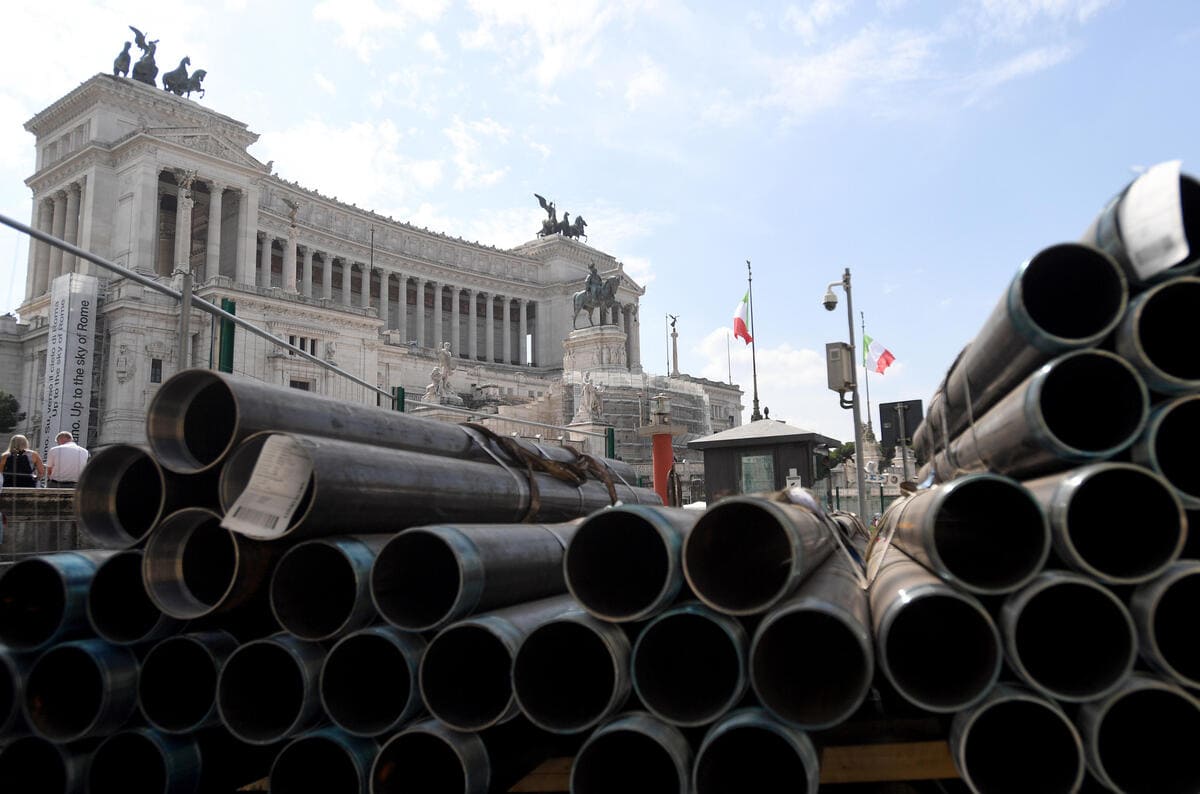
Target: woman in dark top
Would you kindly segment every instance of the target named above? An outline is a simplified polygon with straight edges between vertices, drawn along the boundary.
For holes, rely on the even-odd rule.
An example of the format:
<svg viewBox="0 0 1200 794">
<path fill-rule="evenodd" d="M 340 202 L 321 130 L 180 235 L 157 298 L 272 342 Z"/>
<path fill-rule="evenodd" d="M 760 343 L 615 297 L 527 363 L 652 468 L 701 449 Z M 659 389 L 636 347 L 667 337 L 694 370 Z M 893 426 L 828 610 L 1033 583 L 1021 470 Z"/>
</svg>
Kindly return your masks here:
<svg viewBox="0 0 1200 794">
<path fill-rule="evenodd" d="M 0 455 L 0 472 L 3 472 L 4 487 L 36 487 L 44 475 L 44 466 L 38 453 L 28 448 L 27 438 L 22 435 L 14 435 L 11 439 L 7 451 Z"/>
</svg>

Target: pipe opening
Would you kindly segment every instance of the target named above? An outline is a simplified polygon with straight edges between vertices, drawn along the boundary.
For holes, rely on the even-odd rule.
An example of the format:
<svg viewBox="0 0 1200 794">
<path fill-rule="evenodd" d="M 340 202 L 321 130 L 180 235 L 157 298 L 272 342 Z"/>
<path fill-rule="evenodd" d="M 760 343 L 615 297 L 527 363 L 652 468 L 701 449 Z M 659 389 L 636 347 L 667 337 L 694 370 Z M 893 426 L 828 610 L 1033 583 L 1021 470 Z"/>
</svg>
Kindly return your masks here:
<svg viewBox="0 0 1200 794">
<path fill-rule="evenodd" d="M 949 711 L 964 708 L 986 692 L 996 680 L 1000 658 L 1000 650 L 995 630 L 985 613 L 975 605 L 956 596 L 933 594 L 918 598 L 898 611 L 885 635 L 883 651 L 893 683 L 904 696 L 922 707 L 937 711 Z"/>
<path fill-rule="evenodd" d="M 21 683 L 13 659 L 0 655 L 0 734 L 2 734 L 5 726 L 9 726 L 14 717 L 20 712 L 20 705 Z"/>
<path fill-rule="evenodd" d="M 377 608 L 386 621 L 399 628 L 411 631 L 429 630 L 454 617 L 454 609 L 462 593 L 463 584 L 457 556 L 447 542 L 437 534 L 421 531 L 406 531 L 391 539 L 378 554 L 373 565 L 371 577 L 372 594 Z"/>
<path fill-rule="evenodd" d="M 872 680 L 871 648 L 863 646 L 853 627 L 829 613 L 808 609 L 788 612 L 770 623 L 758 636 L 751 660 L 752 678 L 756 692 L 765 706 L 782 719 L 796 724 L 816 727 L 832 725 L 848 717 L 861 703 Z"/>
<path fill-rule="evenodd" d="M 1188 279 L 1169 283 L 1154 292 L 1143 304 L 1137 323 L 1137 340 L 1145 357 L 1152 366 L 1172 378 L 1184 381 L 1200 381 L 1200 359 L 1187 355 L 1179 355 L 1180 318 L 1195 317 L 1200 311 L 1200 281 Z"/>
<path fill-rule="evenodd" d="M 513 662 L 508 647 L 492 631 L 470 624 L 449 627 L 435 637 L 426 650 L 420 667 L 420 688 L 426 706 L 432 715 L 457 730 L 478 730 L 490 725 L 505 715 L 512 701 L 512 683 L 510 676 Z"/>
<path fill-rule="evenodd" d="M 165 494 L 165 487 L 162 472 L 147 453 L 136 447 L 119 445 L 97 452 L 82 472 L 75 497 L 79 519 L 90 535 L 106 544 L 125 546 L 140 542 L 153 528 L 161 515 Z"/>
<path fill-rule="evenodd" d="M 773 601 L 789 583 L 793 552 L 789 534 L 776 517 L 763 508 L 750 503 L 731 502 L 711 507 L 696 523 L 685 545 L 686 575 L 697 594 L 722 611 L 745 613 L 756 611 Z"/>
<path fill-rule="evenodd" d="M 1120 603 L 1099 585 L 1063 582 L 1046 588 L 1029 598 L 1017 618 L 1013 651 L 1032 680 L 1056 697 L 1074 700 L 1083 700 L 1098 696 L 1115 686 L 1129 671 L 1136 649 L 1131 620 Z"/>
<path fill-rule="evenodd" d="M 359 771 L 346 749 L 337 742 L 322 736 L 311 736 L 296 740 L 283 749 L 276 759 L 270 773 L 270 791 L 276 794 L 309 794 L 313 792 L 348 792 L 361 791 Z"/>
<path fill-rule="evenodd" d="M 143 554 L 139 551 L 126 551 L 111 557 L 98 568 L 91 583 L 88 596 L 88 611 L 92 626 L 100 637 L 115 644 L 129 644 L 145 639 L 155 628 L 164 615 L 149 597 L 142 576 Z"/>
<path fill-rule="evenodd" d="M 39 657 L 29 673 L 25 691 L 25 710 L 32 725 L 43 737 L 56 742 L 71 741 L 85 734 L 99 716 L 103 704 L 105 687 L 102 672 L 93 656 L 80 647 L 65 645 L 52 648 Z"/>
<path fill-rule="evenodd" d="M 971 724 L 965 738 L 962 762 L 973 789 L 982 792 L 1020 791 L 1029 794 L 1063 794 L 1074 791 L 1083 773 L 1082 749 L 1078 736 L 1066 718 L 1047 705 L 1030 700 L 1016 699 L 999 702 L 983 710 Z"/>
<path fill-rule="evenodd" d="M 576 757 L 571 777 L 571 791 L 575 794 L 611 794 L 616 791 L 625 794 L 667 794 L 686 790 L 688 781 L 666 748 L 649 736 L 636 731 L 614 730 L 590 741 Z"/>
<path fill-rule="evenodd" d="M 606 713 L 617 687 L 615 663 L 610 649 L 600 636 L 587 626 L 571 621 L 543 624 L 531 633 L 521 645 L 512 668 L 512 681 L 522 709 L 534 723 L 550 731 L 570 732 L 586 729 Z"/>
<path fill-rule="evenodd" d="M 1188 530 L 1185 537 L 1185 543 L 1180 558 L 1185 559 L 1200 559 L 1200 510 L 1186 510 Z"/>
<path fill-rule="evenodd" d="M 1068 244 L 1052 246 L 1037 254 L 1021 273 L 1021 300 L 1033 322 L 1046 333 L 1065 340 L 1082 342 L 1104 333 L 1117 322 L 1125 306 L 1127 294 L 1125 282 L 1118 270 L 1103 253 L 1081 245 Z"/>
<path fill-rule="evenodd" d="M 358 594 L 358 579 L 353 565 L 339 549 L 320 541 L 293 547 L 278 562 L 271 581 L 271 607 L 281 626 L 291 634 L 306 640 L 320 640 L 335 636 L 352 616 Z"/>
<path fill-rule="evenodd" d="M 67 595 L 62 573 L 47 561 L 35 557 L 16 562 L 0 578 L 0 642 L 14 649 L 25 650 L 34 649 L 52 639 L 61 627 L 65 615 Z"/>
<path fill-rule="evenodd" d="M 1195 502 L 1200 500 L 1200 470 L 1196 467 L 1193 452 L 1200 440 L 1200 397 L 1193 397 L 1178 402 L 1162 416 L 1153 437 L 1154 459 L 1161 474 L 1172 486 Z"/>
<path fill-rule="evenodd" d="M 1045 518 L 1037 503 L 1024 488 L 1002 480 L 980 479 L 956 487 L 944 500 L 934 519 L 933 538 L 938 555 L 948 571 L 968 586 L 983 592 L 995 593 L 1013 590 L 1028 582 L 1044 564 L 1048 553 L 1049 536 Z"/>
<path fill-rule="evenodd" d="M 611 620 L 628 619 L 643 614 L 660 600 L 670 584 L 670 565 L 669 554 L 663 538 L 653 523 L 636 514 L 617 512 L 595 514 L 579 529 L 568 547 L 565 572 L 572 594 L 589 612 Z"/>
<path fill-rule="evenodd" d="M 1067 515 L 1067 529 L 1071 543 L 1085 562 L 1106 576 L 1127 581 L 1147 579 L 1161 572 L 1176 557 L 1184 528 L 1177 500 L 1159 479 L 1139 469 L 1115 468 L 1096 472 L 1079 485 L 1072 496 Z M 1130 528 L 1137 528 L 1131 537 Z"/>
<path fill-rule="evenodd" d="M 410 706 L 414 695 L 414 688 L 408 660 L 396 646 L 384 638 L 370 634 L 358 634 L 342 640 L 328 655 L 321 674 L 321 694 L 326 711 L 334 722 L 349 732 L 361 735 L 377 735 L 391 728 Z"/>
<path fill-rule="evenodd" d="M 1180 195 L 1185 235 L 1188 242 L 1190 256 L 1181 266 L 1195 261 L 1200 254 L 1200 183 L 1191 177 L 1181 176 L 1180 183 Z"/>
<path fill-rule="evenodd" d="M 166 762 L 161 749 L 154 741 L 136 732 L 127 732 L 114 735 L 104 741 L 94 754 L 89 765 L 88 790 L 92 792 L 120 792 L 124 794 L 162 794 L 168 790 L 169 779 Z"/>
<path fill-rule="evenodd" d="M 219 495 L 222 508 L 227 511 L 234 505 L 249 483 L 264 446 L 271 434 L 259 433 L 245 440 L 236 447 L 224 462 L 219 479 Z M 315 487 L 315 472 L 310 476 L 305 489 L 292 514 L 291 523 L 285 528 L 276 527 L 274 537 L 281 536 L 301 521 L 311 505 Z M 293 451 L 305 451 L 302 445 L 292 445 Z"/>
<path fill-rule="evenodd" d="M 1129 443 L 1141 430 L 1145 419 L 1146 393 L 1140 381 L 1129 365 L 1114 357 L 1089 353 L 1084 353 L 1060 360 L 1047 374 L 1044 380 L 1039 401 L 1040 412 L 1051 435 L 1073 449 L 1092 454 L 1112 453 Z"/>
<path fill-rule="evenodd" d="M 60 751 L 50 742 L 39 737 L 29 736 L 13 740 L 0 749 L 0 790 L 8 792 L 45 792 L 49 794 L 68 794 L 68 769 Z"/>
<path fill-rule="evenodd" d="M 379 753 L 372 770 L 371 790 L 373 794 L 407 794 L 411 792 L 426 794 L 459 794 L 467 790 L 467 774 L 462 760 L 453 747 L 440 737 L 422 732 L 400 734 L 388 742 Z"/>
<path fill-rule="evenodd" d="M 250 743 L 269 743 L 285 738 L 301 715 L 305 690 L 303 674 L 289 652 L 270 641 L 243 646 L 230 656 L 220 674 L 218 686 L 218 703 L 223 722 L 239 738 Z"/>
<path fill-rule="evenodd" d="M 638 694 L 648 708 L 665 720 L 684 725 L 700 725 L 711 721 L 728 709 L 744 690 L 745 677 L 740 648 L 724 628 L 705 616 L 687 613 L 678 613 L 662 617 L 646 628 L 639 638 L 633 660 L 632 670 Z"/>
<path fill-rule="evenodd" d="M 206 511 L 192 511 L 185 515 L 178 513 L 169 518 L 153 536 L 147 548 L 146 577 L 149 595 L 164 612 L 178 618 L 191 619 L 206 615 L 220 605 L 232 587 L 237 573 L 238 559 L 237 543 L 232 533 L 220 526 L 220 518 Z"/>
<path fill-rule="evenodd" d="M 1194 572 L 1178 579 L 1163 592 L 1154 610 L 1153 629 L 1156 642 L 1163 659 L 1170 667 L 1194 686 L 1200 683 L 1200 643 L 1196 643 L 1196 605 L 1200 603 L 1200 573 Z"/>
<path fill-rule="evenodd" d="M 174 376 L 161 386 L 150 407 L 147 425 L 149 443 L 156 457 L 163 466 L 180 473 L 195 473 L 215 463 L 227 452 L 235 437 L 238 411 L 236 399 L 226 384 L 212 374 L 200 370 Z"/>
<path fill-rule="evenodd" d="M 1200 711 L 1192 701 L 1173 692 L 1156 688 L 1148 688 L 1135 691 L 1122 697 L 1109 708 L 1100 726 L 1096 744 L 1103 769 L 1120 790 L 1166 794 L 1189 794 L 1200 790 L 1200 766 L 1195 763 L 1195 737 L 1200 735 Z"/>
<path fill-rule="evenodd" d="M 808 780 L 809 774 L 803 759 L 792 744 L 773 731 L 762 728 L 742 726 L 717 736 L 702 749 L 696 763 L 694 787 L 697 794 L 743 794 L 747 792 L 778 791 L 781 781 L 787 781 L 788 791 L 797 794 L 809 794 Z"/>
<path fill-rule="evenodd" d="M 215 705 L 219 662 L 202 643 L 192 638 L 182 636 L 165 640 L 156 645 L 145 658 L 139 679 L 139 693 L 141 709 L 148 722 L 165 732 L 184 732 L 192 730 L 205 721 Z"/>
</svg>

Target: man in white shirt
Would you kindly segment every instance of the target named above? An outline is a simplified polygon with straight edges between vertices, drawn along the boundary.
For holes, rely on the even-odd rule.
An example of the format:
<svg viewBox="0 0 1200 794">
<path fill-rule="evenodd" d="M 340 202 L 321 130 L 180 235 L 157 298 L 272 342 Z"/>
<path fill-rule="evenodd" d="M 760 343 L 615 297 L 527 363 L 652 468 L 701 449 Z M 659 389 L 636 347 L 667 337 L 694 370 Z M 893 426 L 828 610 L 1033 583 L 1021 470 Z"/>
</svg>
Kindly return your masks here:
<svg viewBox="0 0 1200 794">
<path fill-rule="evenodd" d="M 56 436 L 57 445 L 49 450 L 46 458 L 48 487 L 55 488 L 74 488 L 90 455 L 88 451 L 74 442 L 72 434 L 68 431 L 62 431 Z"/>
</svg>

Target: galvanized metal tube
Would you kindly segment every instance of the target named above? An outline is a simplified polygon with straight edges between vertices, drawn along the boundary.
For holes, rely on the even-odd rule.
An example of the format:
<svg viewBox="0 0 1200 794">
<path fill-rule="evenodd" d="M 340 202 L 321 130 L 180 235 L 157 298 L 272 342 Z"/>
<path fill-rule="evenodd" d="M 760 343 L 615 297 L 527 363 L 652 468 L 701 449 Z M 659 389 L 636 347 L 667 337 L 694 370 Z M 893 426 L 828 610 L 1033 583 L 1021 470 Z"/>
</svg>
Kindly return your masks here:
<svg viewBox="0 0 1200 794">
<path fill-rule="evenodd" d="M 472 524 L 413 527 L 393 536 L 377 557 L 370 573 L 371 595 L 381 616 L 395 627 L 410 631 L 437 630 L 471 614 L 565 593 L 563 555 L 580 522 L 573 521 L 555 524 Z"/>
<path fill-rule="evenodd" d="M 128 549 L 116 553 L 98 566 L 90 584 L 87 601 L 87 615 L 91 626 L 98 636 L 116 645 L 133 645 L 145 642 L 152 642 L 180 631 L 186 623 L 163 613 L 147 594 L 142 574 L 143 552 L 137 549 Z"/>
<path fill-rule="evenodd" d="M 1072 569 L 1110 585 L 1136 584 L 1157 577 L 1181 554 L 1187 535 L 1186 514 L 1172 487 L 1163 478 L 1143 467 L 1126 463 L 1104 462 L 1026 482 L 1025 485 L 1045 510 L 1051 524 L 1054 548 L 1059 558 Z"/>
<path fill-rule="evenodd" d="M 464 731 L 478 730 L 512 720 L 519 713 L 512 677 L 513 664 L 523 640 L 539 626 L 567 614 L 583 614 L 578 605 L 568 596 L 557 596 L 477 615 L 457 622 L 441 630 L 430 643 L 421 661 L 419 672 L 419 683 L 422 699 L 429 712 L 451 728 Z"/>
<path fill-rule="evenodd" d="M 1200 390 L 1200 361 L 1180 352 L 1179 318 L 1196 317 L 1200 310 L 1200 277 L 1190 276 L 1176 278 L 1153 287 L 1132 299 L 1115 337 L 1115 351 L 1132 364 L 1152 391 L 1166 395 L 1180 395 Z"/>
<path fill-rule="evenodd" d="M 951 587 L 905 555 L 892 549 L 883 561 L 869 591 L 877 660 L 881 670 L 902 697 L 917 706 L 934 712 L 947 713 L 964 709 L 981 700 L 997 681 L 1002 661 L 1001 643 L 997 629 L 989 614 L 974 596 Z"/>
<path fill-rule="evenodd" d="M 1008 597 L 999 613 L 1008 663 L 1022 680 L 1037 691 L 1062 701 L 1081 702 L 1103 697 L 1116 689 L 1132 670 L 1137 653 L 1136 630 L 1129 612 L 1115 595 L 1097 582 L 1081 575 L 1064 571 L 1045 571 L 1025 588 Z"/>
<path fill-rule="evenodd" d="M 239 645 L 234 636 L 225 631 L 215 630 L 178 635 L 160 641 L 144 657 L 138 686 L 140 711 L 151 727 L 165 733 L 188 734 L 220 723 L 216 700 L 218 674 L 225 661 Z"/>
<path fill-rule="evenodd" d="M 491 772 L 488 752 L 479 734 L 455 731 L 432 718 L 411 725 L 393 736 L 382 746 L 372 766 L 370 789 L 371 794 L 404 794 L 408 792 L 452 792 L 466 794 L 487 794 L 491 789 Z"/>
<path fill-rule="evenodd" d="M 320 669 L 325 657 L 325 649 L 320 644 L 304 641 L 283 633 L 243 644 L 228 657 L 219 674 L 217 689 L 217 704 L 222 722 L 235 737 L 250 744 L 265 745 L 298 735 L 318 724 L 323 716 L 318 688 Z"/>
<path fill-rule="evenodd" d="M 1058 704 L 1022 686 L 999 683 L 983 701 L 954 717 L 949 742 L 956 767 L 971 790 L 977 792 L 1010 792 L 1034 789 L 1045 794 L 1071 794 L 1079 790 L 1084 778 L 1085 765 L 1082 741 L 1076 728 Z"/>
<path fill-rule="evenodd" d="M 336 792 L 340 794 L 367 794 L 371 768 L 379 749 L 378 743 L 371 739 L 354 736 L 334 728 L 322 728 L 292 740 L 277 756 L 270 773 L 270 791 L 276 794 L 309 794 L 313 792 Z"/>
<path fill-rule="evenodd" d="M 609 794 L 613 792 L 641 791 L 662 794 L 689 794 L 693 757 L 689 742 L 678 729 L 644 712 L 630 712 L 616 717 L 597 728 L 586 741 L 575 757 L 570 774 L 570 794 Z"/>
<path fill-rule="evenodd" d="M 677 725 L 694 727 L 710 723 L 741 701 L 748 685 L 746 632 L 737 620 L 696 602 L 685 602 L 662 612 L 643 627 L 633 647 L 630 664 L 633 688 L 646 708 L 659 719 Z"/>
<path fill-rule="evenodd" d="M 744 708 L 731 713 L 714 725 L 705 736 L 696 754 L 693 772 L 693 790 L 698 794 L 741 794 L 749 792 L 778 790 L 781 781 L 787 781 L 788 791 L 798 794 L 816 794 L 819 782 L 819 756 L 807 734 L 777 721 L 761 708 Z"/>
<path fill-rule="evenodd" d="M 775 717 L 794 726 L 807 729 L 829 728 L 844 721 L 860 707 L 873 681 L 875 668 L 867 593 L 861 587 L 850 560 L 841 552 L 831 555 L 788 601 L 768 613 L 755 631 L 749 654 L 750 683 L 761 704 Z"/>
<path fill-rule="evenodd" d="M 17 652 L 39 651 L 63 640 L 89 633 L 86 606 L 87 592 L 96 569 L 115 552 L 77 551 L 34 556 L 20 560 L 7 567 L 0 576 L 0 643 Z"/>
<path fill-rule="evenodd" d="M 0 744 L 12 737 L 19 736 L 28 732 L 22 712 L 22 704 L 25 681 L 34 658 L 29 654 L 17 654 L 0 645 Z"/>
<path fill-rule="evenodd" d="M 521 710 L 534 725 L 553 733 L 573 734 L 589 730 L 622 707 L 632 691 L 629 670 L 630 643 L 623 629 L 582 612 L 572 612 L 542 623 L 523 639 L 513 660 L 512 671 L 513 695 Z"/>
<path fill-rule="evenodd" d="M 1174 488 L 1184 507 L 1190 510 L 1200 509 L 1200 472 L 1194 464 L 1192 453 L 1200 444 L 1200 393 L 1176 398 L 1156 406 L 1151 413 L 1144 430 L 1132 448 L 1132 460 L 1160 475 Z"/>
<path fill-rule="evenodd" d="M 780 602 L 833 551 L 836 541 L 829 526 L 813 513 L 800 507 L 751 496 L 739 496 L 724 499 L 704 512 L 684 541 L 683 563 L 686 580 L 700 600 L 719 611 L 735 615 L 748 615 L 766 611 Z"/>
<path fill-rule="evenodd" d="M 111 735 L 100 744 L 93 755 L 89 764 L 86 791 L 90 794 L 107 794 L 118 791 L 127 794 L 192 794 L 198 790 L 201 767 L 201 754 L 196 740 L 191 737 L 169 735 L 147 728 L 132 728 Z"/>
<path fill-rule="evenodd" d="M 1141 655 L 1152 667 L 1181 685 L 1193 689 L 1200 689 L 1200 646 L 1196 641 L 1196 605 L 1200 603 L 1200 560 L 1181 560 L 1171 565 L 1161 576 L 1138 587 L 1130 598 L 1130 611 L 1138 629 Z"/>
<path fill-rule="evenodd" d="M 603 620 L 618 622 L 645 620 L 665 609 L 676 600 L 684 584 L 681 556 L 683 541 L 700 516 L 700 512 L 678 508 L 637 505 L 624 505 L 598 511 L 586 518 L 567 548 L 564 561 L 567 588 L 586 611 Z"/>
<path fill-rule="evenodd" d="M 1200 700 L 1176 685 L 1141 673 L 1135 673 L 1106 696 L 1081 704 L 1076 719 L 1082 737 L 1089 769 L 1099 782 L 1111 790 L 1125 794 L 1190 794 L 1200 790 L 1200 767 L 1195 760 L 1195 737 L 1200 736 Z"/>
<path fill-rule="evenodd" d="M 26 736 L 15 739 L 0 746 L 0 790 L 7 792 L 37 792 L 45 794 L 77 794 L 84 790 L 88 764 L 94 745 L 90 743 L 58 744 L 37 736 Z"/>
<path fill-rule="evenodd" d="M 1130 446 L 1146 426 L 1149 400 L 1147 388 L 1133 367 L 1115 354 L 1095 349 L 1069 352 L 1045 364 L 999 402 L 952 442 L 949 449 L 938 454 L 935 464 L 939 472 L 988 470 L 1014 477 L 1027 478 L 1084 463 L 1110 458 Z"/>
<path fill-rule="evenodd" d="M 995 594 L 1011 592 L 1027 584 L 1044 566 L 1050 551 L 1050 534 L 1046 515 L 1027 489 L 1011 478 L 985 473 L 963 476 L 941 486 L 918 491 L 885 514 L 881 535 L 894 528 L 892 543 L 949 583 L 976 594 Z"/>
<path fill-rule="evenodd" d="M 282 628 L 300 639 L 320 641 L 344 635 L 373 623 L 378 616 L 370 594 L 370 572 L 377 555 L 393 535 L 383 534 L 324 538 L 303 542 L 289 549 L 276 563 L 270 585 L 270 608 Z"/>
<path fill-rule="evenodd" d="M 418 684 L 419 665 L 426 648 L 426 641 L 418 634 L 404 632 L 388 626 L 372 626 L 353 633 L 339 640 L 329 652 L 322 667 L 319 684 L 322 705 L 332 721 L 350 734 L 369 737 L 391 733 L 421 713 L 423 705 Z"/>
<path fill-rule="evenodd" d="M 23 703 L 23 713 L 31 729 L 41 737 L 61 743 L 109 734 L 119 728 L 135 710 L 137 694 L 138 660 L 128 648 L 112 645 L 96 638 L 62 643 L 41 654 L 33 664 L 26 681 Z"/>
</svg>

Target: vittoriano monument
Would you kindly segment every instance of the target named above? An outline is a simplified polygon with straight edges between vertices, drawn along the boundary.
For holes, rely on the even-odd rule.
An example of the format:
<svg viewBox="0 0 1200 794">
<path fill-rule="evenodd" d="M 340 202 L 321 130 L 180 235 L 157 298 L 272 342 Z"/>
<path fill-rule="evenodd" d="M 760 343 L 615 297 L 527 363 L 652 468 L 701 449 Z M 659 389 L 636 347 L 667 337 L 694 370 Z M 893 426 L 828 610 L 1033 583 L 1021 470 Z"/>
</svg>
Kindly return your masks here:
<svg viewBox="0 0 1200 794">
<path fill-rule="evenodd" d="M 602 310 L 602 320 L 609 310 L 617 305 L 616 295 L 620 282 L 620 275 L 605 280 L 600 276 L 594 262 L 588 265 L 589 273 L 585 280 L 585 289 L 573 294 L 573 328 L 577 328 L 578 314 L 585 309 L 588 314 L 589 326 L 594 325 L 593 318 L 593 311 L 598 308 Z"/>
<path fill-rule="evenodd" d="M 163 89 L 179 96 L 189 96 L 193 92 L 199 92 L 201 97 L 205 95 L 201 84 L 207 73 L 204 69 L 197 70 L 189 76 L 187 68 L 190 64 L 190 58 L 185 55 L 177 68 L 165 73 L 163 77 Z M 132 65 L 132 79 L 153 86 L 158 73 L 158 67 L 155 60 L 158 40 L 149 40 L 146 34 L 135 27 L 128 26 L 135 36 L 134 42 L 142 53 L 141 57 Z M 113 76 L 120 77 L 130 75 L 131 57 L 131 43 L 127 41 L 113 63 Z"/>
</svg>

